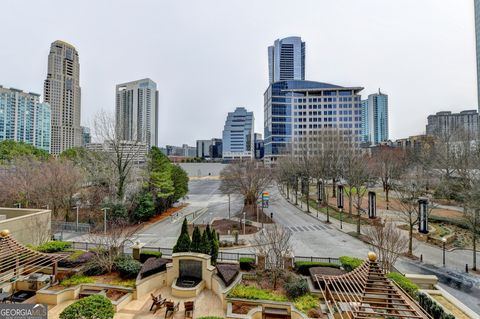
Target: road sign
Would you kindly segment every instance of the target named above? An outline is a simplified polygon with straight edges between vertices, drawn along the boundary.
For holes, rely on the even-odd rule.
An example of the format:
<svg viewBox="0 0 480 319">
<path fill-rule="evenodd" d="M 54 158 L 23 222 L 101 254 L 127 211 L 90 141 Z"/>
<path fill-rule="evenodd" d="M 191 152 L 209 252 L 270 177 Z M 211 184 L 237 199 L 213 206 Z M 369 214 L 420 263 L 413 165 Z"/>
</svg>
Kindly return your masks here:
<svg viewBox="0 0 480 319">
<path fill-rule="evenodd" d="M 268 198 L 267 200 L 263 200 L 262 202 L 263 204 L 263 208 L 268 208 L 269 207 L 269 203 Z"/>
</svg>

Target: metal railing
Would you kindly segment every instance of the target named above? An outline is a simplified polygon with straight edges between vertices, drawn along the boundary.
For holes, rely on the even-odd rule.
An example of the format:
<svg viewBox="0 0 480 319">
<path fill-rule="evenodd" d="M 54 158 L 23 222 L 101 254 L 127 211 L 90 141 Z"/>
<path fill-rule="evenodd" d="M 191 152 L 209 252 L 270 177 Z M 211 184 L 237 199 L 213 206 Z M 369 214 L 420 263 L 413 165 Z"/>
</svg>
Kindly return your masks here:
<svg viewBox="0 0 480 319">
<path fill-rule="evenodd" d="M 66 222 L 52 221 L 52 228 L 53 228 L 55 232 L 61 232 L 63 231 L 68 232 L 89 233 L 91 230 L 91 225 L 87 223 L 82 223 L 70 222 Z"/>
</svg>

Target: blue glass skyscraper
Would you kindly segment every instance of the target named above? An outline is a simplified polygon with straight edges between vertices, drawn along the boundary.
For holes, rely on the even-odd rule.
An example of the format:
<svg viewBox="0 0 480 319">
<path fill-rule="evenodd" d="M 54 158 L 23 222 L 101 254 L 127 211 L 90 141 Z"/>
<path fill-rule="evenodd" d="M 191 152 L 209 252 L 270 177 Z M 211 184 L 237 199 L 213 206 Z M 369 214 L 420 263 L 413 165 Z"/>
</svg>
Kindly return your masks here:
<svg viewBox="0 0 480 319">
<path fill-rule="evenodd" d="M 39 94 L 25 92 L 12 88 L 8 89 L 0 86 L 0 141 L 5 140 L 12 140 L 33 145 L 48 152 L 51 150 L 51 109 L 49 103 L 39 103 Z"/>
<path fill-rule="evenodd" d="M 480 0 L 474 0 L 474 5 L 475 27 L 476 49 L 476 54 L 477 74 L 477 97 L 478 103 L 477 107 L 478 107 L 480 111 Z"/>
<path fill-rule="evenodd" d="M 372 145 L 376 145 L 389 140 L 388 108 L 388 95 L 384 94 L 379 90 L 379 92 L 374 94 L 370 94 L 367 100 L 362 100 L 362 130 L 363 142 L 368 143 Z"/>
<path fill-rule="evenodd" d="M 273 46 L 268 47 L 269 73 L 269 79 L 270 83 L 288 80 L 305 80 L 305 42 L 302 42 L 301 37 L 286 37 L 288 38 L 278 39 L 275 41 Z"/>
</svg>

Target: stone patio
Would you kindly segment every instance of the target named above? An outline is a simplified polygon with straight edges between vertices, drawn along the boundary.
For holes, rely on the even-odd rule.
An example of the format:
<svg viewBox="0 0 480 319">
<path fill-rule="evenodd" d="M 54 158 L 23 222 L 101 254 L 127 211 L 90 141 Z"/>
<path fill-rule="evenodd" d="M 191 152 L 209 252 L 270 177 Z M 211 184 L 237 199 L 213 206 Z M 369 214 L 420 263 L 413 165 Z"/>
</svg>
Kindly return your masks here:
<svg viewBox="0 0 480 319">
<path fill-rule="evenodd" d="M 184 299 L 171 296 L 171 287 L 165 287 L 151 292 L 156 296 L 160 294 L 168 300 L 174 301 L 175 303 L 180 302 L 179 311 L 168 318 L 177 319 L 184 319 L 184 301 L 195 301 L 195 308 L 193 318 L 197 318 L 205 316 L 215 316 L 224 317 L 225 313 L 223 309 L 221 301 L 212 291 L 205 289 L 195 298 Z M 133 300 L 129 303 L 121 310 L 116 313 L 114 317 L 116 319 L 142 319 L 165 318 L 165 308 L 160 309 L 154 314 L 149 310 L 152 304 L 151 296 L 149 295 L 137 300 Z M 49 310 L 49 319 L 58 319 L 61 312 L 74 301 L 66 301 L 56 306 Z"/>
</svg>

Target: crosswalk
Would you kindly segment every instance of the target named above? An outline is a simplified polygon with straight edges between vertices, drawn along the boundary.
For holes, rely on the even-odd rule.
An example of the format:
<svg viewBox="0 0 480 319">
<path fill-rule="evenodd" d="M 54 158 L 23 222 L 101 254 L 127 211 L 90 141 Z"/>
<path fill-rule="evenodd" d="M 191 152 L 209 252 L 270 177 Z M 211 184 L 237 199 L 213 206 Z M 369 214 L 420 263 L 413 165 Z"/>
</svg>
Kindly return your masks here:
<svg viewBox="0 0 480 319">
<path fill-rule="evenodd" d="M 317 224 L 319 225 L 305 225 L 291 226 L 285 227 L 288 229 L 293 232 L 306 232 L 311 231 L 309 232 L 316 231 L 320 231 L 330 229 L 332 229 L 333 228 L 329 225 L 321 225 Z"/>
</svg>

